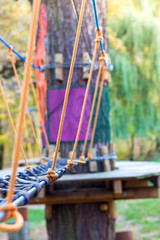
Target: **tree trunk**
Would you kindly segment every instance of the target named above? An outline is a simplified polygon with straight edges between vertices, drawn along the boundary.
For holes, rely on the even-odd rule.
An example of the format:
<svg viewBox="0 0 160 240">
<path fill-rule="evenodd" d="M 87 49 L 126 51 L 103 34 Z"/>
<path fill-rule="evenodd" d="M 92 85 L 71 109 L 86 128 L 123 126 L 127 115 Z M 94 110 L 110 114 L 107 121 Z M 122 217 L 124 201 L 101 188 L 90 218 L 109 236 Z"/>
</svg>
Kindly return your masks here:
<svg viewBox="0 0 160 240">
<path fill-rule="evenodd" d="M 87 240 L 115 240 L 115 220 L 110 217 L 108 209 L 104 211 L 100 210 L 101 203 L 85 203 L 83 204 L 71 204 L 47 206 L 46 209 L 46 218 L 49 240 L 53 239 L 56 240 L 76 240 L 80 239 Z M 63 54 L 64 62 L 68 65 L 71 61 L 71 60 L 74 43 L 77 26 L 77 20 L 70 0 L 43 0 L 42 3 L 44 3 L 46 7 L 46 11 L 48 28 L 48 50 L 46 58 L 47 63 L 51 64 L 55 63 L 55 54 L 59 53 Z M 92 1 L 86 1 L 86 3 L 82 27 L 86 42 L 85 44 L 81 33 L 76 58 L 76 62 L 83 62 L 82 54 L 89 49 L 90 56 L 92 55 L 94 47 L 96 35 L 95 28 L 96 28 L 92 6 Z M 106 0 L 96 0 L 97 7 L 99 18 L 99 22 L 103 36 L 103 40 L 105 51 L 108 48 L 107 43 L 106 12 Z M 55 76 L 55 68 L 46 69 L 46 73 L 48 88 L 53 87 L 65 87 L 68 78 L 69 68 L 63 68 L 63 81 L 57 80 Z M 86 80 L 83 80 L 83 68 L 75 68 L 73 73 L 72 82 L 72 86 L 75 85 L 81 86 L 86 84 Z M 69 144 L 67 143 L 61 143 L 61 147 L 60 151 L 64 157 L 68 157 L 68 151 L 72 149 L 74 143 Z M 80 166 L 77 173 L 85 172 L 89 172 L 89 167 L 87 163 L 87 166 Z M 98 70 L 95 70 L 93 74 L 92 86 L 94 86 Z M 75 0 L 78 13 L 80 12 L 81 1 Z M 68 184 L 65 190 L 67 195 L 73 186 L 73 185 Z M 80 153 L 82 148 L 81 142 L 78 146 L 78 153 Z M 102 163 L 99 169 L 103 169 Z M 100 55 L 100 51 L 97 59 Z M 49 214 L 47 213 L 49 208 Z M 103 143 L 101 142 L 97 144 Z"/>
<path fill-rule="evenodd" d="M 47 218 L 47 227 L 49 238 L 49 240 L 83 240 L 114 240 L 115 238 L 114 224 L 114 220 L 110 219 L 108 211 L 101 211 L 101 203 L 91 203 L 89 204 L 78 204 L 62 205 L 58 205 L 52 206 L 51 210 L 52 218 Z"/>
</svg>

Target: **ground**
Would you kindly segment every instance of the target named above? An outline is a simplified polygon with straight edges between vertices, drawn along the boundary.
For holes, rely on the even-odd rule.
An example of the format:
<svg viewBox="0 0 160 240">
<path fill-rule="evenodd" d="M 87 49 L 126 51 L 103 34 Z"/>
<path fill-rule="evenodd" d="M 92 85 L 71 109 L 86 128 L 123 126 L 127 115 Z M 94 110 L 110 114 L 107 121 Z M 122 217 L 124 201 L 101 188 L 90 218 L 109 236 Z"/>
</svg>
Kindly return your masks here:
<svg viewBox="0 0 160 240">
<path fill-rule="evenodd" d="M 156 240 L 160 239 L 160 198 L 156 199 L 134 200 L 116 201 L 118 216 L 116 227 L 116 231 L 127 231 L 129 230 L 134 232 L 134 236 L 135 240 Z M 47 240 L 47 233 L 45 225 L 44 206 L 40 206 L 40 208 L 37 206 L 30 206 L 29 209 L 30 224 L 31 232 L 31 240 Z M 0 235 L 0 240 L 7 240 L 7 234 Z"/>
</svg>

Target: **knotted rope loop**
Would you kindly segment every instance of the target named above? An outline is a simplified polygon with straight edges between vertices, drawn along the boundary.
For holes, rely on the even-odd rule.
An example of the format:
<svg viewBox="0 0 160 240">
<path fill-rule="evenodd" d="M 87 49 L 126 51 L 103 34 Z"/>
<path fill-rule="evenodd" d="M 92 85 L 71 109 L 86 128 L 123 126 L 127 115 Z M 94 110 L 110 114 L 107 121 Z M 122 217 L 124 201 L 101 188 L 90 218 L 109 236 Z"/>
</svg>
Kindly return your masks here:
<svg viewBox="0 0 160 240">
<path fill-rule="evenodd" d="M 102 33 L 101 28 L 97 29 L 96 27 L 96 32 L 98 36 L 102 37 Z"/>
<path fill-rule="evenodd" d="M 29 170 L 33 171 L 33 168 L 31 166 L 27 165 L 25 168 L 25 170 Z"/>
<path fill-rule="evenodd" d="M 47 158 L 45 157 L 41 157 L 39 161 L 39 164 L 47 164 Z"/>
<path fill-rule="evenodd" d="M 23 222 L 24 222 L 23 218 L 19 212 L 17 211 L 17 207 L 11 203 L 10 203 L 6 205 L 1 208 L 0 211 L 6 211 L 6 215 L 4 221 L 6 221 L 13 217 L 15 219 L 15 223 L 13 224 L 0 223 L 0 230 L 3 231 L 11 232 L 18 231 L 23 226 Z"/>
<path fill-rule="evenodd" d="M 99 50 L 100 45 L 100 41 L 102 41 L 103 37 L 102 39 L 102 35 L 98 35 L 98 33 L 95 40 L 96 44 L 96 50 Z"/>
<path fill-rule="evenodd" d="M 99 59 L 98 64 L 99 62 L 99 65 L 103 63 L 105 59 L 105 56 L 100 56 Z"/>
<path fill-rule="evenodd" d="M 54 172 L 54 169 L 53 171 L 50 167 L 47 172 L 48 175 L 45 177 L 48 177 L 50 182 L 58 178 L 58 174 Z"/>
</svg>

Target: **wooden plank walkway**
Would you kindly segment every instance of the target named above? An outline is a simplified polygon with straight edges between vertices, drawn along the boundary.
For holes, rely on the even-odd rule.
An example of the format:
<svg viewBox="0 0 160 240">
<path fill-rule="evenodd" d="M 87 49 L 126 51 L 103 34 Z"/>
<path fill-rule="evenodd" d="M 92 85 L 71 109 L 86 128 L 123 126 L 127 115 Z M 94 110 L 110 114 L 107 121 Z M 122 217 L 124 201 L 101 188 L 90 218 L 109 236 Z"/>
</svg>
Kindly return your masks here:
<svg viewBox="0 0 160 240">
<path fill-rule="evenodd" d="M 155 162 L 151 162 L 143 161 L 145 162 L 129 161 L 116 161 L 116 169 L 112 171 L 106 172 L 89 173 L 85 174 L 73 174 L 65 175 L 57 181 L 62 183 L 67 182 L 72 182 L 91 181 L 96 181 L 111 180 L 122 179 L 120 180 L 131 179 L 136 179 L 134 178 L 141 179 L 153 176 L 160 176 L 160 163 Z"/>
<path fill-rule="evenodd" d="M 91 173 L 83 174 L 72 174 L 64 175 L 59 179 L 58 180 L 59 183 L 70 182 L 79 182 L 83 180 L 84 181 L 96 181 L 111 180 L 122 179 L 120 180 L 127 179 L 135 179 L 133 178 L 142 179 L 148 177 L 156 176 L 160 176 L 160 163 L 156 162 L 151 162 L 143 161 L 145 162 L 131 161 L 116 161 L 116 168 L 114 171 L 106 172 Z M 6 175 L 11 174 L 12 170 L 9 168 L 7 169 L 0 170 L 0 177 L 4 177 Z M 26 168 L 24 167 L 20 167 L 19 166 L 18 171 L 22 171 Z M 37 158 L 35 161 L 37 162 Z"/>
</svg>

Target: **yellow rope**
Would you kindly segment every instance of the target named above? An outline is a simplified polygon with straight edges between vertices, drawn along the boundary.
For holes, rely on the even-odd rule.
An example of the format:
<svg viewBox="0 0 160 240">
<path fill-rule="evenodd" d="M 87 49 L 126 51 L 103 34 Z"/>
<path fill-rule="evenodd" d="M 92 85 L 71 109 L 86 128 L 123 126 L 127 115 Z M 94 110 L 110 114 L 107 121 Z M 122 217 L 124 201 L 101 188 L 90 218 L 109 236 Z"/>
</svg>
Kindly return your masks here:
<svg viewBox="0 0 160 240">
<path fill-rule="evenodd" d="M 36 94 L 33 83 L 31 80 L 30 83 L 33 94 L 36 105 L 38 111 L 39 121 L 42 127 L 42 129 L 44 136 L 46 142 L 49 155 L 49 158 L 52 159 L 51 150 L 50 152 L 49 142 L 45 127 L 43 123 L 42 115 L 41 113 L 39 104 L 37 100 Z"/>
<path fill-rule="evenodd" d="M 92 135 L 92 136 L 89 148 L 88 154 L 88 158 L 90 161 L 91 157 L 91 151 L 93 144 L 95 133 L 97 122 L 99 111 L 101 99 L 103 89 L 104 79 L 104 75 L 107 67 L 105 66 L 102 71 L 102 78 L 100 88 L 98 100 L 97 105 L 95 117 L 93 126 Z M 104 58 L 103 56 L 102 58 Z"/>
<path fill-rule="evenodd" d="M 0 82 L 0 90 L 2 94 L 2 95 L 5 105 L 8 115 L 11 126 L 14 133 L 15 137 L 17 136 L 16 131 L 12 117 L 10 111 L 6 98 L 3 88 L 1 81 Z M 28 161 L 27 163 L 27 158 L 25 154 L 21 143 L 21 151 L 23 155 L 26 167 L 29 168 Z"/>
<path fill-rule="evenodd" d="M 17 136 L 14 154 L 14 160 L 13 164 L 12 175 L 10 185 L 10 189 L 7 196 L 7 203 L 11 203 L 12 202 L 12 198 L 14 191 L 14 186 L 16 179 L 16 173 L 17 171 L 19 158 L 21 141 L 23 128 L 24 118 L 26 105 L 28 92 L 28 88 L 31 70 L 31 66 L 33 54 L 34 47 L 36 34 L 38 19 L 40 4 L 40 0 L 35 0 L 33 4 L 33 12 L 32 23 L 30 33 L 30 38 L 26 64 L 24 78 L 23 92 L 22 95 L 20 110 L 19 122 L 18 127 Z"/>
<path fill-rule="evenodd" d="M 72 162 L 74 157 L 78 142 L 80 132 L 83 119 L 85 108 L 87 100 L 90 84 L 92 77 L 94 65 L 98 49 L 99 49 L 99 43 L 101 39 L 101 37 L 97 37 L 95 41 L 96 41 L 93 55 L 91 67 L 88 80 L 86 89 L 85 94 L 85 95 L 82 108 L 80 119 L 77 132 L 75 141 L 71 157 L 70 162 Z M 83 161 L 82 157 L 81 160 Z"/>
<path fill-rule="evenodd" d="M 100 61 L 99 65 L 99 69 L 97 78 L 95 88 L 94 95 L 93 97 L 91 110 L 88 124 L 87 129 L 86 135 L 85 137 L 85 141 L 83 147 L 82 154 L 81 152 L 81 157 L 84 158 L 86 148 L 88 139 L 89 131 L 90 131 L 91 123 L 93 115 L 94 108 L 96 100 L 97 93 L 99 84 L 99 82 L 101 74 L 103 62 L 103 61 L 104 60 Z"/>
<path fill-rule="evenodd" d="M 83 16 L 85 4 L 86 0 L 82 0 L 81 8 L 80 13 L 78 25 L 77 30 L 73 51 L 71 63 L 68 79 L 67 84 L 65 95 L 63 107 L 61 117 L 59 128 L 58 134 L 56 147 L 55 152 L 54 158 L 52 166 L 52 170 L 54 170 L 55 167 L 58 154 L 60 143 L 62 131 L 64 120 L 66 109 L 68 97 L 71 83 L 72 77 L 74 66 L 77 50 L 79 39 L 81 28 Z"/>
<path fill-rule="evenodd" d="M 12 51 L 12 49 L 11 47 L 8 51 L 9 56 L 11 57 L 11 61 L 15 76 L 17 83 L 18 86 L 20 91 L 21 96 L 22 98 L 22 90 L 18 75 L 15 64 L 15 59 L 14 55 Z M 41 148 L 40 148 L 36 134 L 32 120 L 28 107 L 27 105 L 26 109 L 27 111 L 26 113 L 29 120 L 29 121 L 32 131 L 36 144 L 37 145 L 40 156 L 42 155 L 41 152 Z"/>
</svg>

